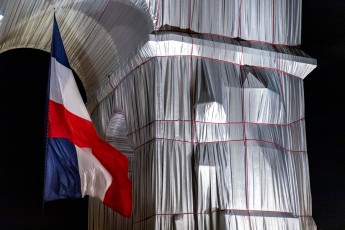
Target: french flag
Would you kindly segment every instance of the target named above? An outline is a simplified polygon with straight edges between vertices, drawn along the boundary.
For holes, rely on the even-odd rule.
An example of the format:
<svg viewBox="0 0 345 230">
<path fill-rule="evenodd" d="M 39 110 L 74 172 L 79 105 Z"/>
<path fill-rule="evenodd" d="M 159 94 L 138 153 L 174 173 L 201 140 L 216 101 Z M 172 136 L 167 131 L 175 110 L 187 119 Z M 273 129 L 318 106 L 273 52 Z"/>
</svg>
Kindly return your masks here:
<svg viewBox="0 0 345 230">
<path fill-rule="evenodd" d="M 50 80 L 49 87 L 48 126 L 44 194 L 44 201 L 71 198 L 80 198 L 86 195 L 99 198 L 103 203 L 127 218 L 131 215 L 132 199 L 132 191 L 131 182 L 128 176 L 128 158 L 99 137 L 91 121 L 90 117 L 79 92 L 63 46 L 63 44 L 56 20 L 54 15 L 53 35 L 51 49 Z"/>
</svg>

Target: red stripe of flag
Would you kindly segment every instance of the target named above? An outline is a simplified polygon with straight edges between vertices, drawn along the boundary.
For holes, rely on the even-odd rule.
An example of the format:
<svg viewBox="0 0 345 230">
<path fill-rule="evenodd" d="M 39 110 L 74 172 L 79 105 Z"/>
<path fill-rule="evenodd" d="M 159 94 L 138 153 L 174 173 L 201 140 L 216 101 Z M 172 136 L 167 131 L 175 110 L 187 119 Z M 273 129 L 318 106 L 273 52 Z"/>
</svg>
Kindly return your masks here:
<svg viewBox="0 0 345 230">
<path fill-rule="evenodd" d="M 49 114 L 48 137 L 51 138 L 65 138 L 69 140 L 80 148 L 91 148 L 92 153 L 111 175 L 112 177 L 112 182 L 105 195 L 103 203 L 128 218 L 131 214 L 131 199 L 132 194 L 131 187 L 131 182 L 128 178 L 128 159 L 123 154 L 101 139 L 99 137 L 93 125 L 90 121 L 84 119 L 77 116 L 65 109 L 63 105 L 50 100 L 49 103 Z"/>
</svg>

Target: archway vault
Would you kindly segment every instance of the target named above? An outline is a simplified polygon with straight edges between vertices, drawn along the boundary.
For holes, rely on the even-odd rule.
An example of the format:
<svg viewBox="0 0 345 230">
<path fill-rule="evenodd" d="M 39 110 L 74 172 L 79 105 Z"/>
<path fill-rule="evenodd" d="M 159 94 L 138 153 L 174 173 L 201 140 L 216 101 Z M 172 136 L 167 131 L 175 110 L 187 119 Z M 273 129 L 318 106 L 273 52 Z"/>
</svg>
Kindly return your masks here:
<svg viewBox="0 0 345 230">
<path fill-rule="evenodd" d="M 9 50 L 19 48 L 33 48 L 43 50 L 49 52 L 50 48 L 54 11 L 57 18 L 67 54 L 72 67 L 80 77 L 88 96 L 93 94 L 102 81 L 106 79 L 120 61 L 131 57 L 135 52 L 136 48 L 147 40 L 147 36 L 153 29 L 153 21 L 150 16 L 148 7 L 144 1 L 122 0 L 107 0 L 101 1 L 79 0 L 72 1 L 66 0 L 53 0 L 31 1 L 9 0 L 0 0 L 0 14 L 4 16 L 0 23 L 0 53 Z"/>
</svg>

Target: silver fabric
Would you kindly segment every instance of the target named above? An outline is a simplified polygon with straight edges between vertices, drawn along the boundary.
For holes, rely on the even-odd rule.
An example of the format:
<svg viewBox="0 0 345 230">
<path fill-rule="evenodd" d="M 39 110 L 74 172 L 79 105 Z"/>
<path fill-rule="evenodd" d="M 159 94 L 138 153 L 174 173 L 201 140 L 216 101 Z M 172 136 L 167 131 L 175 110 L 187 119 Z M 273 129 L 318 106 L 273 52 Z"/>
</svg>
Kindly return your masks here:
<svg viewBox="0 0 345 230">
<path fill-rule="evenodd" d="M 156 15 L 155 30 L 166 30 L 172 27 L 184 29 L 203 34 L 209 34 L 220 35 L 234 38 L 238 37 L 245 40 L 250 40 L 259 41 L 276 44 L 295 45 L 300 44 L 301 38 L 301 20 L 302 0 L 291 0 L 287 1 L 275 0 L 214 0 L 210 1 L 192 0 L 183 0 L 179 1 L 165 0 L 146 0 L 151 7 L 153 14 Z"/>
<path fill-rule="evenodd" d="M 308 71 L 316 66 L 314 60 L 297 52 L 294 59 L 292 48 L 287 52 L 272 55 L 271 60 L 250 66 L 243 63 L 255 60 L 255 53 L 259 49 L 237 43 L 231 45 L 235 55 L 227 54 L 236 60 L 232 62 L 218 58 L 211 58 L 198 51 L 192 50 L 189 42 L 192 38 L 176 34 L 158 36 L 158 42 L 150 41 L 149 51 L 140 53 L 132 61 L 122 64 L 128 68 L 119 68 L 109 79 L 102 89 L 106 89 L 106 85 L 111 85 L 109 93 L 99 98 L 101 102 L 93 109 L 92 118 L 96 123 L 102 135 L 109 136 L 113 117 L 120 110 L 126 121 L 128 143 L 134 152 L 132 177 L 133 181 L 133 213 L 130 226 L 123 225 L 116 229 L 317 229 L 312 219 L 307 152 L 305 134 L 303 90 L 303 75 L 295 75 L 281 70 L 278 61 L 289 62 L 302 69 L 296 73 Z M 210 46 L 202 46 L 196 50 L 209 49 L 208 53 L 218 55 L 217 46 L 225 47 L 235 41 L 229 40 L 228 43 Z M 105 214 L 90 216 L 90 229 L 101 228 L 96 224 Z M 101 222 L 108 226 L 112 226 L 109 222 L 123 221 L 121 217 L 117 216 Z M 98 206 L 90 202 L 90 210 L 102 210 Z M 163 40 L 164 45 L 160 44 L 162 37 L 175 40 Z M 252 56 L 246 60 L 246 50 Z M 196 37 L 191 44 L 199 44 Z M 209 38 L 205 41 L 201 39 L 200 43 L 209 43 Z M 146 53 L 149 58 L 141 57 L 142 53 Z M 290 60 L 282 60 L 285 54 Z M 262 50 L 266 54 L 273 51 Z M 268 49 L 272 46 L 263 45 Z"/>
<path fill-rule="evenodd" d="M 187 34 L 175 33 L 161 33 L 163 34 L 150 35 L 149 39 L 132 59 L 118 64 L 111 76 L 101 82 L 99 88 L 90 98 L 87 105 L 90 112 L 112 91 L 136 68 L 156 57 L 173 57 L 177 56 L 181 57 L 190 56 L 221 61 L 238 65 L 244 65 L 255 66 L 261 69 L 271 69 L 280 70 L 280 75 L 290 74 L 296 77 L 304 79 L 316 66 L 316 61 L 300 50 L 293 47 L 273 46 L 269 44 L 250 42 L 243 41 L 239 42 L 233 39 L 219 37 L 215 37 L 207 35 L 195 35 L 191 36 Z"/>
</svg>

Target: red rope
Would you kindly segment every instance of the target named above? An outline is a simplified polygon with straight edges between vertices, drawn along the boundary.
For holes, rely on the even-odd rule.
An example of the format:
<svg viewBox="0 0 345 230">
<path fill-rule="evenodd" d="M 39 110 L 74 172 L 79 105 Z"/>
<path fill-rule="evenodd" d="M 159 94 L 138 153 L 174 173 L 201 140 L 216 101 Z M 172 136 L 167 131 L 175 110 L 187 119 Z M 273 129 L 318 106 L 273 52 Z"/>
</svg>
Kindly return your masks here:
<svg viewBox="0 0 345 230">
<path fill-rule="evenodd" d="M 274 9 L 275 7 L 274 0 L 272 0 L 272 43 L 274 43 L 275 39 L 275 30 L 274 26 L 275 28 L 275 22 L 274 24 L 275 18 L 275 9 Z"/>
<path fill-rule="evenodd" d="M 134 222 L 134 224 L 138 224 L 139 223 L 147 220 L 155 216 L 159 216 L 176 215 L 209 215 L 213 213 L 215 213 L 227 211 L 231 211 L 248 212 L 248 214 L 255 212 L 270 213 L 276 213 L 284 215 L 290 215 L 299 218 L 310 218 L 313 216 L 309 215 L 295 215 L 291 212 L 278 211 L 264 210 L 255 210 L 235 209 L 214 209 L 216 210 L 212 210 L 203 212 L 192 212 L 172 213 L 156 213 L 142 219 Z"/>
<path fill-rule="evenodd" d="M 241 36 L 241 24 L 242 10 L 242 0 L 240 1 L 239 12 L 238 27 L 238 38 L 242 37 Z"/>
<path fill-rule="evenodd" d="M 194 143 L 194 131 L 195 125 L 194 120 L 195 112 L 193 104 L 194 102 L 194 90 L 195 90 L 193 74 L 193 46 L 194 48 L 193 41 L 193 37 L 191 37 L 192 44 L 190 58 L 190 84 L 191 102 L 191 116 L 192 120 L 191 127 L 191 138 L 193 145 Z"/>
<path fill-rule="evenodd" d="M 295 48 L 295 46 L 294 45 L 284 44 L 278 44 L 266 41 L 265 41 L 246 39 L 240 38 L 242 39 L 246 42 L 256 43 L 260 43 L 269 45 L 278 46 L 283 46 Z M 238 38 L 226 35 L 212 33 L 204 32 L 198 32 L 198 34 L 205 35 L 213 36 L 217 36 L 219 37 L 232 39 L 236 40 Z"/>
<path fill-rule="evenodd" d="M 165 140 L 170 141 L 187 143 L 194 144 L 214 144 L 219 143 L 238 142 L 244 142 L 244 141 L 248 142 L 248 141 L 252 142 L 256 142 L 274 145 L 275 146 L 285 151 L 290 152 L 301 153 L 305 153 L 308 151 L 304 150 L 291 150 L 286 148 L 279 144 L 274 142 L 256 139 L 245 139 L 233 140 L 235 139 L 229 140 L 222 140 L 206 142 L 200 142 L 184 140 L 171 138 L 166 138 L 156 137 L 149 140 L 135 148 L 134 150 L 136 150 L 149 143 L 156 140 Z"/>
<path fill-rule="evenodd" d="M 243 72 L 245 70 L 241 67 L 240 69 L 240 73 L 242 78 L 242 112 L 243 132 L 243 137 L 245 152 L 245 187 L 246 207 L 248 211 L 249 209 L 249 197 L 248 186 L 249 188 L 248 181 L 248 153 L 247 146 L 246 127 L 245 107 L 245 101 L 244 86 L 246 78 L 246 77 Z M 251 222 L 250 213 L 248 213 L 248 218 L 250 229 L 252 229 Z M 242 45 L 242 50 L 240 64 L 242 67 L 243 61 L 243 47 Z"/>
<path fill-rule="evenodd" d="M 188 0 L 188 29 L 191 30 L 191 0 Z"/>
<path fill-rule="evenodd" d="M 160 13 L 160 7 L 162 6 L 159 6 L 163 3 L 160 3 L 164 0 L 157 0 L 157 10 L 156 17 L 155 30 L 158 30 L 158 24 Z"/>
<path fill-rule="evenodd" d="M 129 136 L 151 125 L 156 122 L 180 122 L 182 123 L 187 122 L 191 122 L 205 124 L 225 125 L 237 125 L 245 123 L 246 124 L 255 125 L 274 126 L 289 126 L 293 124 L 301 121 L 305 119 L 303 118 L 302 118 L 295 121 L 289 123 L 283 124 L 264 123 L 256 122 L 241 122 L 243 121 L 237 122 L 212 122 L 193 120 L 195 121 L 189 120 L 182 120 L 178 119 L 174 120 L 155 120 L 151 121 L 145 125 L 127 134 L 127 136 Z"/>
<path fill-rule="evenodd" d="M 277 56 L 277 66 L 278 74 L 280 85 L 282 95 L 283 101 L 284 99 L 284 90 L 282 82 L 282 78 L 280 68 L 280 53 L 278 53 Z"/>
</svg>

